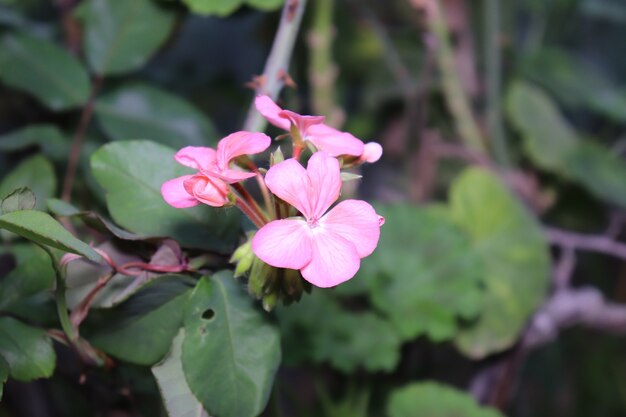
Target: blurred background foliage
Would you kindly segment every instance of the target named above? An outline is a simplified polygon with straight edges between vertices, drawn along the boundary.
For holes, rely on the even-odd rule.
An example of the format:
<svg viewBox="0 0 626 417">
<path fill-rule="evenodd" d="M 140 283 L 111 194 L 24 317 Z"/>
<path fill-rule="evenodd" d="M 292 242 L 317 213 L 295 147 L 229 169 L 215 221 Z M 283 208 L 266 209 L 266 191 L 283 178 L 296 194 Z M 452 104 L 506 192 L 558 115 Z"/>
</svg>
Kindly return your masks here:
<svg viewBox="0 0 626 417">
<path fill-rule="evenodd" d="M 65 346 L 53 329 L 58 329 L 53 296 L 54 274 L 43 251 L 2 229 L 0 256 L 0 388 L 0 416 L 165 416 L 161 395 L 171 417 L 198 415 L 203 405 L 224 400 L 241 404 L 241 415 L 290 416 L 373 417 L 626 416 L 626 356 L 622 345 L 626 326 L 623 230 L 626 204 L 626 4 L 621 0 L 525 0 L 516 2 L 445 0 L 310 0 L 290 63 L 289 82 L 279 103 L 301 113 L 325 115 L 330 124 L 384 145 L 384 156 L 378 164 L 363 167 L 363 181 L 349 183 L 342 194 L 367 198 L 386 219 L 377 251 L 364 261 L 356 278 L 333 290 L 315 289 L 296 304 L 277 307 L 268 323 L 226 272 L 215 278 L 226 299 L 206 289 L 207 281 L 173 276 L 149 276 L 130 291 L 124 276 L 113 277 L 81 328 L 81 335 L 103 353 L 94 364 Z M 183 256 L 174 246 L 157 245 L 155 238 L 171 237 L 210 272 L 228 267 L 228 256 L 242 235 L 236 213 L 203 209 L 173 210 L 160 200 L 160 183 L 185 172 L 171 161 L 173 150 L 188 145 L 213 146 L 220 137 L 242 128 L 255 88 L 263 90 L 261 75 L 280 17 L 281 0 L 0 0 L 0 196 L 5 214 L 25 200 L 4 198 L 27 185 L 36 197 L 36 208 L 62 218 L 86 241 L 94 240 L 121 259 L 162 262 Z M 241 344 L 258 347 L 261 361 L 247 363 L 257 378 L 243 395 L 221 398 L 211 390 L 225 335 L 205 347 L 185 333 L 200 326 L 183 306 L 210 303 L 256 317 L 236 330 Z M 98 273 L 83 263 L 68 271 L 68 301 L 72 309 L 96 284 Z M 278 327 L 283 360 L 270 390 L 278 345 Z M 74 186 L 66 184 L 73 157 L 78 163 Z M 227 406 L 223 415 L 239 415 Z"/>
</svg>

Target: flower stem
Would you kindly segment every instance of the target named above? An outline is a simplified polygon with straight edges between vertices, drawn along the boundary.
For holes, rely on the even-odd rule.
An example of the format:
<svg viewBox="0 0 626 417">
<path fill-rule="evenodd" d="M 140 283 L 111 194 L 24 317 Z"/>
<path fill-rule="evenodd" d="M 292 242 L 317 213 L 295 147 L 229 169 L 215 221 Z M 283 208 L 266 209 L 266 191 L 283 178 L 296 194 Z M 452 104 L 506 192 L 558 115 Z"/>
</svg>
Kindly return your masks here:
<svg viewBox="0 0 626 417">
<path fill-rule="evenodd" d="M 300 25 L 306 4 L 306 0 L 286 0 L 282 12 L 280 23 L 268 58 L 263 73 L 263 84 L 256 89 L 256 94 L 266 94 L 275 100 L 277 97 L 285 82 L 284 74 L 287 72 L 295 41 Z M 262 131 L 266 125 L 266 121 L 257 110 L 253 101 L 247 115 L 243 130 L 252 131 Z"/>
<path fill-rule="evenodd" d="M 75 344 L 78 337 L 74 330 L 69 316 L 68 311 L 65 293 L 66 288 L 65 285 L 65 279 L 57 261 L 56 260 L 54 255 L 50 249 L 44 245 L 39 245 L 49 256 L 53 268 L 55 273 L 56 285 L 55 296 L 56 300 L 58 317 L 62 328 L 68 340 L 71 344 Z"/>
<path fill-rule="evenodd" d="M 241 184 L 237 183 L 231 185 L 235 190 L 247 204 L 256 214 L 258 219 L 262 221 L 263 224 L 268 223 L 269 219 L 267 215 L 258 204 L 254 198 L 250 194 Z"/>
</svg>

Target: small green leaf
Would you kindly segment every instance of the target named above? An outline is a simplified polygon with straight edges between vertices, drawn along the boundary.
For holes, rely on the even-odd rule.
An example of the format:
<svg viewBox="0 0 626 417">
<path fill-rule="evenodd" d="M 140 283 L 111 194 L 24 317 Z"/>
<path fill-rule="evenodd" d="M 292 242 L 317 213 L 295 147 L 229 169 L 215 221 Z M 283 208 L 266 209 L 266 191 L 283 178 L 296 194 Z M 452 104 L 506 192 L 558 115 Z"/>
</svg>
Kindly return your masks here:
<svg viewBox="0 0 626 417">
<path fill-rule="evenodd" d="M 250 6 L 258 9 L 264 11 L 269 11 L 277 9 L 286 1 L 284 0 L 246 0 L 246 3 Z"/>
<path fill-rule="evenodd" d="M 184 329 L 180 329 L 179 333 L 173 340 L 170 352 L 160 363 L 152 367 L 152 372 L 156 379 L 169 417 L 209 417 L 198 400 L 194 396 L 187 383 L 183 369 L 181 355 L 182 357 L 182 345 L 185 335 Z"/>
<path fill-rule="evenodd" d="M 387 405 L 387 414 L 391 417 L 504 417 L 499 412 L 493 409 L 479 406 L 472 397 L 465 393 L 444 385 L 432 382 L 424 382 L 420 383 L 414 383 L 393 391 Z"/>
<path fill-rule="evenodd" d="M 16 189 L 20 187 L 28 187 L 36 196 L 36 203 L 35 208 L 39 210 L 45 209 L 45 200 L 52 197 L 56 193 L 57 182 L 54 168 L 50 162 L 41 155 L 35 155 L 21 163 L 3 179 L 0 185 L 0 198 L 3 198 Z"/>
<path fill-rule="evenodd" d="M 2 400 L 3 394 L 3 388 L 8 378 L 10 372 L 10 368 L 8 363 L 6 361 L 1 355 L 0 358 L 0 401 Z"/>
<path fill-rule="evenodd" d="M 507 349 L 514 344 L 527 321 L 544 299 L 549 282 L 550 270 L 550 258 L 544 235 L 536 219 L 509 191 L 501 181 L 490 172 L 480 169 L 468 169 L 453 182 L 450 193 L 450 207 L 452 218 L 468 235 L 472 243 L 472 249 L 482 258 L 485 290 L 481 317 L 460 331 L 455 341 L 460 350 L 472 358 L 482 358 L 489 354 Z"/>
<path fill-rule="evenodd" d="M 36 243 L 59 249 L 63 251 L 79 254 L 95 262 L 102 262 L 101 256 L 85 243 L 77 239 L 52 217 L 45 213 L 32 210 L 23 210 L 0 215 L 0 228 L 10 231 Z"/>
<path fill-rule="evenodd" d="M 15 130 L 0 136 L 0 151 L 10 152 L 19 151 L 35 146 L 39 146 L 44 154 L 56 161 L 63 160 L 67 157 L 69 150 L 69 140 L 56 126 L 43 124 L 34 124 L 21 129 Z"/>
<path fill-rule="evenodd" d="M 210 146 L 216 143 L 216 133 L 209 119 L 185 100 L 151 86 L 139 84 L 133 84 L 120 88 L 96 101 L 95 112 L 101 125 L 110 138 L 114 140 L 126 140 L 140 138 L 149 138 L 154 141 L 178 148 L 191 145 L 200 146 Z"/>
<path fill-rule="evenodd" d="M 580 184 L 596 196 L 625 208 L 626 206 L 626 164 L 621 158 L 595 142 L 582 139 L 567 122 L 551 99 L 539 89 L 528 84 L 517 82 L 512 88 L 508 97 L 508 109 L 509 115 L 518 128 L 524 135 L 524 142 L 527 153 L 537 165 L 544 169 L 554 172 Z"/>
<path fill-rule="evenodd" d="M 183 322 L 183 311 L 191 290 L 189 284 L 184 276 L 168 275 L 160 278 L 147 286 L 114 309 L 106 312 L 105 319 L 106 325 L 102 326 L 89 338 L 93 345 L 118 358 L 133 363 L 143 365 L 152 365 L 161 360 L 168 351 L 173 340 Z"/>
<path fill-rule="evenodd" d="M 244 0 L 182 0 L 189 7 L 192 12 L 203 15 L 214 15 L 222 17 L 228 16 L 237 10 L 244 2 Z"/>
<path fill-rule="evenodd" d="M 76 13 L 83 26 L 85 53 L 90 66 L 95 73 L 102 75 L 119 74 L 134 70 L 144 65 L 152 55 L 166 39 L 175 21 L 173 14 L 158 7 L 155 2 L 148 0 L 134 0 L 130 1 L 110 0 L 87 0 L 81 4 Z"/>
<path fill-rule="evenodd" d="M 280 362 L 280 336 L 277 328 L 268 321 L 264 313 L 256 308 L 252 300 L 239 285 L 230 272 L 222 272 L 200 281 L 194 290 L 186 309 L 185 318 L 185 336 L 182 352 L 183 369 L 190 389 L 210 414 L 220 417 L 253 417 L 259 415 L 266 406 L 276 370 Z"/>
<path fill-rule="evenodd" d="M 0 41 L 0 79 L 10 86 L 27 91 L 35 96 L 44 104 L 54 110 L 64 110 L 79 106 L 85 103 L 88 99 L 90 87 L 88 75 L 78 60 L 63 49 L 51 42 L 23 33 L 4 36 Z"/>
<path fill-rule="evenodd" d="M 55 367 L 56 357 L 50 338 L 46 335 L 45 331 L 27 325 L 11 317 L 0 317 L 0 356 L 4 358 L 9 365 L 10 369 L 10 376 L 15 379 L 22 381 L 27 381 L 51 376 Z"/>
<path fill-rule="evenodd" d="M 360 368 L 371 372 L 392 371 L 396 366 L 400 358 L 400 348 L 403 341 L 390 322 L 371 312 L 351 312 L 341 307 L 338 301 L 322 291 L 316 291 L 295 304 L 277 309 L 285 350 L 286 360 L 289 364 L 310 361 L 316 363 L 330 363 L 334 368 L 349 374 Z M 319 319 L 325 317 L 333 319 Z"/>
<path fill-rule="evenodd" d="M 11 307 L 15 302 L 24 298 L 52 288 L 55 276 L 48 254 L 42 249 L 35 245 L 29 244 L 12 245 L 10 252 L 16 259 L 16 267 L 0 280 L 0 310 L 4 310 Z"/>
<path fill-rule="evenodd" d="M 35 208 L 36 202 L 36 198 L 33 192 L 28 187 L 20 187 L 9 194 L 0 201 L 0 214 L 2 214 L 14 211 L 25 210 L 31 210 Z"/>
<path fill-rule="evenodd" d="M 237 236 L 239 217 L 235 210 L 214 209 L 207 206 L 201 206 L 185 209 L 177 209 L 170 206 L 164 201 L 160 190 L 163 183 L 171 179 L 190 173 L 190 170 L 175 162 L 173 158 L 175 151 L 150 141 L 127 141 L 107 144 L 92 156 L 92 169 L 97 180 L 107 191 L 106 199 L 109 211 L 116 223 L 133 232 L 146 236 L 166 236 L 175 238 L 181 245 L 227 252 L 233 248 Z"/>
</svg>

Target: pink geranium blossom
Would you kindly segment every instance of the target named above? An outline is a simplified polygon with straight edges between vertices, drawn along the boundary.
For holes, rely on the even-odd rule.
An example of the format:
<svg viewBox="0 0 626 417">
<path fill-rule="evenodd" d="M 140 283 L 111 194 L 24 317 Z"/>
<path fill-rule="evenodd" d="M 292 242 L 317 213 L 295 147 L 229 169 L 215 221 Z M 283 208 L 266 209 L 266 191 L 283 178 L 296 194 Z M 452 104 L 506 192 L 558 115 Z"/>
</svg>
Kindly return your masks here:
<svg viewBox="0 0 626 417">
<path fill-rule="evenodd" d="M 296 129 L 302 140 L 311 142 L 317 149 L 336 157 L 343 155 L 355 156 L 363 162 L 376 162 L 382 154 L 382 148 L 378 143 L 372 142 L 364 145 L 363 142 L 348 132 L 343 132 L 324 124 L 324 116 L 317 116 L 301 115 L 288 110 L 282 110 L 269 96 L 258 96 L 255 101 L 256 109 L 272 124 L 287 131 L 291 131 L 292 126 Z"/>
<path fill-rule="evenodd" d="M 273 166 L 266 174 L 265 181 L 269 189 L 278 197 L 294 206 L 304 216 L 273 221 L 262 227 L 253 238 L 252 247 L 255 254 L 266 263 L 275 267 L 300 270 L 304 279 L 319 287 L 332 287 L 352 278 L 360 268 L 360 259 L 370 255 L 377 245 L 383 218 L 377 214 L 371 205 L 363 201 L 355 200 L 343 201 L 327 212 L 329 208 L 339 197 L 341 185 L 339 161 L 325 152 L 317 152 L 310 159 L 306 170 L 294 159 L 288 159 Z"/>
<path fill-rule="evenodd" d="M 183 165 L 196 169 L 198 173 L 191 175 L 185 175 L 168 181 L 163 184 L 161 190 L 163 197 L 167 203 L 176 208 L 192 207 L 201 203 L 216 207 L 221 207 L 228 203 L 229 185 L 253 177 L 257 174 L 231 168 L 233 160 L 243 155 L 260 153 L 269 147 L 271 140 L 266 134 L 241 131 L 232 134 L 224 138 L 218 143 L 217 150 L 207 147 L 197 147 L 189 146 L 182 149 L 176 153 L 175 160 Z"/>
</svg>

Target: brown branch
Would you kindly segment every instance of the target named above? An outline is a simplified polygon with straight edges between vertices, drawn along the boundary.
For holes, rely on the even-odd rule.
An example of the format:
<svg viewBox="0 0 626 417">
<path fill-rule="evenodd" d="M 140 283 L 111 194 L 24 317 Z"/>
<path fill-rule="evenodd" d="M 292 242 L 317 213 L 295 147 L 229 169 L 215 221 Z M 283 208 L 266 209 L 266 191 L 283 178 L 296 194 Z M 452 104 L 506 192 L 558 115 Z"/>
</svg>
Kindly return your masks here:
<svg viewBox="0 0 626 417">
<path fill-rule="evenodd" d="M 578 250 L 583 250 L 606 254 L 621 259 L 626 260 L 626 244 L 617 241 L 609 237 L 601 235 L 591 235 L 576 233 L 549 227 L 546 227 L 545 230 L 548 241 L 552 244 L 567 248 Z"/>
<path fill-rule="evenodd" d="M 72 141 L 68 161 L 68 165 L 63 185 L 62 198 L 65 201 L 70 201 L 75 178 L 81 153 L 83 141 L 92 117 L 95 105 L 95 99 L 103 81 L 100 76 L 96 76 L 93 81 L 90 96 L 82 111 L 78 127 Z"/>
<path fill-rule="evenodd" d="M 81 47 L 81 29 L 79 24 L 73 16 L 73 10 L 76 5 L 76 0 L 56 0 L 55 2 L 61 14 L 61 22 L 63 29 L 66 48 L 75 56 L 79 55 Z"/>
</svg>

